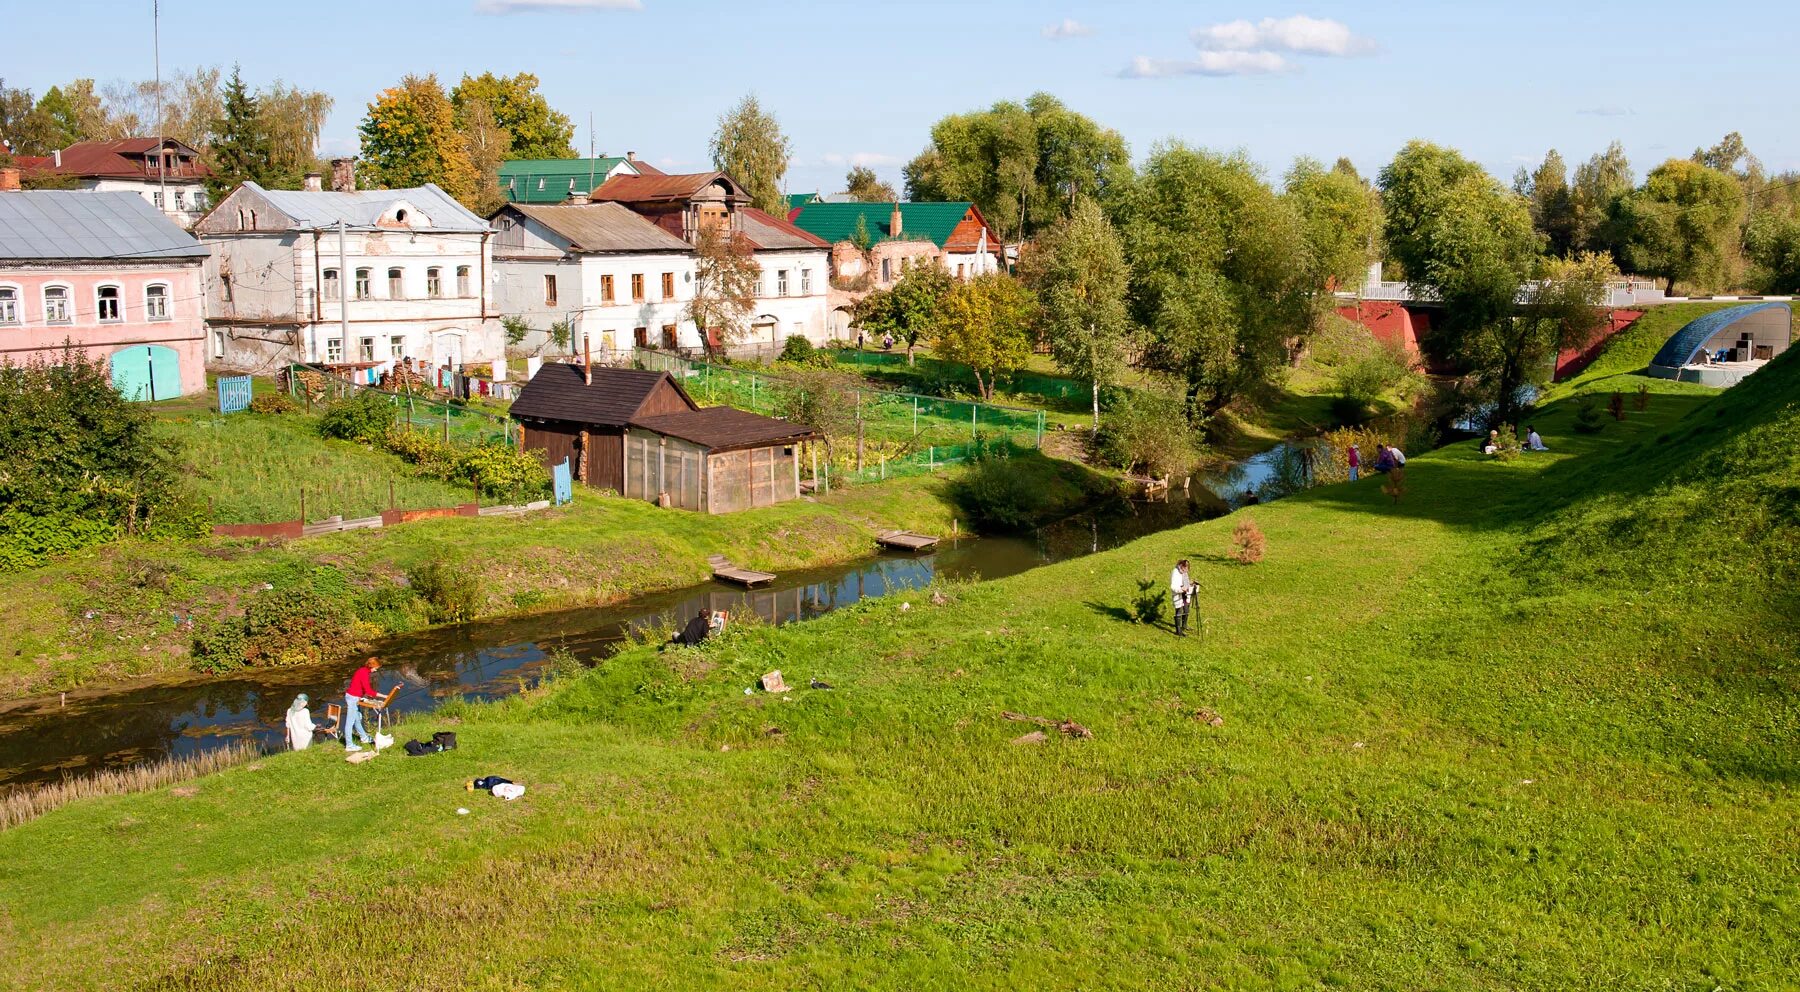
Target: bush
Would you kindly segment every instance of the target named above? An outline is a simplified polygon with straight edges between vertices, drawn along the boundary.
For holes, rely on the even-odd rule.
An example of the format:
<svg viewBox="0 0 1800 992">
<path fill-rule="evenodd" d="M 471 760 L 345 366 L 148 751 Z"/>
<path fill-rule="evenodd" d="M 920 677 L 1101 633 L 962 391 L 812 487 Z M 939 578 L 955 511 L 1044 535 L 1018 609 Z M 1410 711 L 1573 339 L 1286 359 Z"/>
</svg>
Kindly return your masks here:
<svg viewBox="0 0 1800 992">
<path fill-rule="evenodd" d="M 777 361 L 799 364 L 805 364 L 811 362 L 815 356 L 816 350 L 812 344 L 804 337 L 799 335 L 790 335 L 786 339 Z"/>
<path fill-rule="evenodd" d="M 1199 454 L 1194 432 L 1190 429 L 1182 401 L 1173 395 L 1151 391 L 1139 391 L 1118 404 L 1111 414 L 1102 418 L 1101 428 L 1095 439 L 1095 456 L 1101 463 L 1130 472 L 1141 472 L 1158 478 L 1183 474 L 1198 460 Z"/>
<path fill-rule="evenodd" d="M 264 593 L 254 598 L 246 610 L 242 623 L 246 659 L 252 664 L 279 666 L 316 662 L 326 658 L 330 650 L 340 646 L 347 640 L 353 618 L 350 610 L 341 598 L 326 595 L 308 586 Z"/>
<path fill-rule="evenodd" d="M 432 431 L 401 428 L 391 431 L 384 440 L 385 448 L 418 468 L 420 475 L 449 480 L 455 472 L 459 456 L 459 450 Z"/>
<path fill-rule="evenodd" d="M 256 395 L 250 403 L 249 410 L 254 413 L 268 415 L 276 415 L 294 413 L 300 409 L 299 405 L 286 394 L 279 392 Z"/>
<path fill-rule="evenodd" d="M 537 453 L 518 451 L 504 444 L 488 443 L 463 452 L 456 462 L 452 480 L 478 486 L 480 494 L 521 504 L 548 495 L 550 483 L 547 471 Z"/>
<path fill-rule="evenodd" d="M 1636 411 L 1643 412 L 1647 410 L 1650 404 L 1650 390 L 1648 384 L 1643 384 L 1638 387 L 1634 396 L 1633 406 Z"/>
<path fill-rule="evenodd" d="M 1154 577 L 1148 579 L 1137 580 L 1137 592 L 1131 606 L 1130 613 L 1136 623 L 1150 625 L 1154 625 L 1162 621 L 1170 590 L 1161 579 Z"/>
<path fill-rule="evenodd" d="M 388 398 L 372 390 L 361 390 L 349 398 L 330 405 L 321 417 L 318 428 L 321 436 L 367 444 L 376 444 L 384 441 L 392 430 L 396 419 L 396 410 Z"/>
<path fill-rule="evenodd" d="M 1504 462 L 1518 459 L 1522 454 L 1522 446 L 1513 426 L 1509 424 L 1504 424 L 1497 428 L 1497 438 L 1494 455 L 1497 460 Z"/>
<path fill-rule="evenodd" d="M 1371 419 L 1373 412 L 1371 404 L 1364 400 L 1346 395 L 1339 395 L 1331 398 L 1328 404 L 1328 413 L 1333 423 L 1344 427 L 1361 427 Z"/>
<path fill-rule="evenodd" d="M 414 592 L 426 602 L 430 619 L 435 623 L 447 622 L 456 623 L 474 619 L 485 602 L 479 576 L 439 560 L 434 560 L 408 572 L 409 582 Z"/>
<path fill-rule="evenodd" d="M 242 618 L 230 617 L 205 626 L 197 632 L 191 647 L 191 653 L 196 670 L 215 675 L 225 674 L 242 667 L 248 662 L 248 647 Z"/>
<path fill-rule="evenodd" d="M 1615 391 L 1610 398 L 1608 405 L 1608 410 L 1616 421 L 1623 421 L 1625 417 L 1625 401 L 1622 392 Z"/>
<path fill-rule="evenodd" d="M 1011 458 L 1000 456 L 978 460 L 953 487 L 953 498 L 978 530 L 1027 531 L 1039 522 L 1048 498 L 1044 490 L 1024 473 L 1016 471 L 1009 465 Z"/>
<path fill-rule="evenodd" d="M 1597 398 L 1591 393 L 1579 395 L 1575 402 L 1575 414 L 1572 427 L 1579 433 L 1592 434 L 1602 431 L 1604 424 Z"/>
<path fill-rule="evenodd" d="M 354 611 L 358 621 L 370 625 L 383 634 L 403 633 L 424 625 L 428 618 L 422 602 L 412 589 L 396 585 L 388 585 L 364 592 L 356 597 Z"/>
<path fill-rule="evenodd" d="M 1266 551 L 1266 537 L 1252 518 L 1244 517 L 1233 529 L 1234 558 L 1242 564 L 1249 565 L 1262 562 Z"/>
<path fill-rule="evenodd" d="M 509 315 L 501 317 L 501 324 L 507 345 L 516 346 L 520 344 L 531 331 L 530 325 L 524 318 L 514 315 Z"/>
<path fill-rule="evenodd" d="M 7 509 L 0 512 L 0 571 L 17 571 L 37 567 L 55 558 L 114 540 L 120 535 L 117 525 L 68 513 L 34 515 Z"/>
</svg>

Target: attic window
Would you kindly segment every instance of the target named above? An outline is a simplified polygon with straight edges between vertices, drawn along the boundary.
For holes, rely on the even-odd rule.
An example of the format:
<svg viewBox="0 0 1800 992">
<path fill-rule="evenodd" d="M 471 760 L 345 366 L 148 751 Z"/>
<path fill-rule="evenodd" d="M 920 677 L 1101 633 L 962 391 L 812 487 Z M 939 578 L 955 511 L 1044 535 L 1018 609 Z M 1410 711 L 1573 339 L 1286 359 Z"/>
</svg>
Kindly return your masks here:
<svg viewBox="0 0 1800 992">
<path fill-rule="evenodd" d="M 396 222 L 404 223 L 407 218 L 407 211 L 404 208 L 396 210 L 395 217 Z"/>
<path fill-rule="evenodd" d="M 541 191 L 545 189 L 545 181 L 543 178 L 539 178 L 537 186 L 538 190 Z"/>
</svg>

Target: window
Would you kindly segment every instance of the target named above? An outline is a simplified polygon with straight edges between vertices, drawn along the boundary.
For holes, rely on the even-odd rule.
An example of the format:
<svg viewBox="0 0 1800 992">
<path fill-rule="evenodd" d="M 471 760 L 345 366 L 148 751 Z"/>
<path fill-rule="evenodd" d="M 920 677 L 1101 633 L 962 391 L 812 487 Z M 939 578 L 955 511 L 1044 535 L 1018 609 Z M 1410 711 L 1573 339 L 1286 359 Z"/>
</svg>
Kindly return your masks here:
<svg viewBox="0 0 1800 992">
<path fill-rule="evenodd" d="M 611 303 L 615 300 L 614 277 L 608 273 L 601 276 L 601 302 L 606 303 Z"/>
<path fill-rule="evenodd" d="M 389 299 L 406 299 L 403 281 L 403 271 L 399 268 L 390 268 L 387 272 Z"/>
<path fill-rule="evenodd" d="M 213 358 L 222 360 L 225 356 L 227 343 L 227 332 L 223 329 L 218 329 L 213 332 L 212 338 L 213 350 Z"/>
<path fill-rule="evenodd" d="M 48 287 L 43 290 L 44 316 L 45 324 L 67 324 L 72 322 L 69 305 L 69 290 L 65 287 Z"/>
<path fill-rule="evenodd" d="M 333 268 L 323 270 L 322 276 L 323 292 L 323 298 L 328 301 L 338 301 L 341 297 L 341 283 L 339 270 Z"/>
<path fill-rule="evenodd" d="M 222 300 L 226 303 L 232 303 L 234 298 L 233 283 L 233 277 L 229 272 L 221 274 L 221 288 Z"/>
<path fill-rule="evenodd" d="M 429 267 L 427 271 L 427 296 L 434 299 L 442 297 L 442 290 L 441 267 Z"/>
<path fill-rule="evenodd" d="M 777 275 L 777 290 L 776 295 L 784 297 L 788 295 L 788 270 L 778 270 Z"/>
<path fill-rule="evenodd" d="M 637 348 L 649 348 L 648 327 L 638 327 L 633 330 L 634 344 Z"/>
<path fill-rule="evenodd" d="M 365 362 L 372 362 L 376 360 L 375 355 L 375 347 L 376 339 L 373 337 L 364 337 L 360 340 L 361 360 Z"/>
<path fill-rule="evenodd" d="M 178 189 L 174 194 L 174 202 L 176 210 L 181 210 L 185 209 L 184 200 L 184 192 Z"/>
<path fill-rule="evenodd" d="M 663 326 L 661 330 L 662 346 L 665 350 L 674 350 L 677 346 L 677 325 L 669 324 Z"/>
<path fill-rule="evenodd" d="M 160 284 L 154 284 L 146 287 L 145 294 L 145 317 L 150 320 L 164 320 L 169 319 L 168 296 L 168 287 Z"/>
<path fill-rule="evenodd" d="M 163 207 L 163 194 L 159 191 L 151 193 L 151 199 L 154 205 L 159 209 Z"/>
<path fill-rule="evenodd" d="M 193 211 L 201 211 L 206 209 L 207 201 L 204 191 L 193 191 L 191 203 Z"/>
<path fill-rule="evenodd" d="M 472 296 L 470 280 L 470 266 L 458 266 L 456 270 L 457 288 L 457 296 L 462 297 Z"/>
<path fill-rule="evenodd" d="M 20 324 L 18 289 L 11 287 L 0 287 L 0 324 Z"/>
<path fill-rule="evenodd" d="M 883 258 L 881 262 L 881 280 L 883 283 L 892 281 L 891 266 L 891 260 L 887 258 Z"/>
<path fill-rule="evenodd" d="M 544 277 L 544 301 L 546 306 L 555 306 L 557 303 L 557 292 L 556 275 L 547 273 Z"/>
<path fill-rule="evenodd" d="M 405 357 L 406 349 L 404 335 L 392 335 L 389 339 L 389 357 L 397 360 Z"/>
<path fill-rule="evenodd" d="M 354 290 L 355 298 L 359 300 L 367 300 L 371 298 L 371 270 L 367 268 L 357 268 L 355 272 L 355 281 Z"/>
<path fill-rule="evenodd" d="M 645 282 L 643 274 L 631 274 L 631 297 L 634 302 L 643 302 L 645 299 Z"/>
<path fill-rule="evenodd" d="M 336 364 L 342 362 L 342 338 L 330 338 L 327 340 L 326 357 L 327 363 Z"/>
<path fill-rule="evenodd" d="M 812 291 L 811 284 L 811 269 L 802 269 L 800 272 L 800 292 L 802 296 L 811 295 Z"/>
<path fill-rule="evenodd" d="M 675 298 L 675 284 L 674 273 L 670 272 L 662 273 L 662 298 L 666 300 L 670 300 Z"/>
</svg>

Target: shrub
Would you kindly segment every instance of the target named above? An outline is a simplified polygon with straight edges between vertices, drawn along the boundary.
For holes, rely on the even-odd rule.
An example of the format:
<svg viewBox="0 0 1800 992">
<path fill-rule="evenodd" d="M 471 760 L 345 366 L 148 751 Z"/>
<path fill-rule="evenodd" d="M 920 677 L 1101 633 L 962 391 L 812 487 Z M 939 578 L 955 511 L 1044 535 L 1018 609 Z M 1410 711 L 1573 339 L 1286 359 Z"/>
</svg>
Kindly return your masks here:
<svg viewBox="0 0 1800 992">
<path fill-rule="evenodd" d="M 17 571 L 37 567 L 55 558 L 114 540 L 120 535 L 116 524 L 68 513 L 28 514 L 9 508 L 0 512 L 0 571 Z"/>
<path fill-rule="evenodd" d="M 1011 468 L 1009 457 L 999 456 L 979 460 L 953 485 L 953 499 L 979 530 L 1027 531 L 1038 522 L 1047 501 L 1047 494 L 1026 475 Z"/>
<path fill-rule="evenodd" d="M 1249 565 L 1262 562 L 1266 551 L 1266 537 L 1253 519 L 1246 517 L 1237 523 L 1233 530 L 1234 558 L 1242 564 Z"/>
<path fill-rule="evenodd" d="M 455 472 L 459 456 L 459 450 L 432 431 L 401 428 L 391 431 L 384 440 L 385 448 L 418 468 L 420 475 L 449 480 Z"/>
<path fill-rule="evenodd" d="M 1497 429 L 1497 440 L 1495 447 L 1494 457 L 1498 460 L 1504 462 L 1514 460 L 1522 456 L 1522 446 L 1514 427 L 1509 424 L 1503 424 Z"/>
<path fill-rule="evenodd" d="M 1634 396 L 1633 406 L 1636 411 L 1642 412 L 1648 409 L 1650 402 L 1650 390 L 1647 384 L 1643 384 L 1638 387 Z"/>
<path fill-rule="evenodd" d="M 507 345 L 516 346 L 520 344 L 531 331 L 530 325 L 524 318 L 514 315 L 501 317 L 501 325 L 504 332 Z"/>
<path fill-rule="evenodd" d="M 1623 421 L 1625 417 L 1625 402 L 1622 392 L 1614 391 L 1608 403 L 1608 410 L 1616 421 Z"/>
<path fill-rule="evenodd" d="M 1137 580 L 1137 592 L 1131 605 L 1130 613 L 1135 622 L 1141 624 L 1154 625 L 1162 621 L 1169 596 L 1169 590 L 1164 582 L 1156 577 Z"/>
<path fill-rule="evenodd" d="M 1185 473 L 1198 459 L 1199 452 L 1181 400 L 1174 395 L 1152 391 L 1139 391 L 1120 403 L 1111 414 L 1102 418 L 1101 428 L 1095 439 L 1095 455 L 1101 463 L 1130 472 L 1140 471 L 1158 478 Z"/>
<path fill-rule="evenodd" d="M 393 428 L 396 416 L 395 408 L 386 396 L 372 390 L 361 390 L 349 398 L 330 405 L 321 417 L 318 428 L 321 436 L 375 445 L 385 440 Z"/>
<path fill-rule="evenodd" d="M 453 480 L 478 486 L 480 494 L 520 503 L 543 497 L 549 490 L 549 476 L 538 455 L 532 452 L 518 451 L 504 444 L 486 443 L 463 452 L 454 465 Z"/>
<path fill-rule="evenodd" d="M 242 617 L 230 617 L 204 626 L 197 631 L 191 647 L 191 655 L 196 669 L 209 674 L 225 674 L 242 667 L 248 662 L 248 647 Z"/>
<path fill-rule="evenodd" d="M 285 393 L 273 392 L 254 396 L 248 409 L 254 413 L 268 415 L 276 415 L 294 413 L 300 409 L 298 404 Z"/>
<path fill-rule="evenodd" d="M 810 342 L 805 337 L 798 335 L 790 335 L 786 339 L 777 361 L 799 364 L 807 364 L 813 360 L 816 350 Z"/>
<path fill-rule="evenodd" d="M 357 620 L 370 625 L 383 634 L 403 633 L 422 626 L 426 620 L 424 605 L 412 589 L 396 585 L 387 585 L 359 594 L 355 600 L 354 610 Z"/>
<path fill-rule="evenodd" d="M 245 657 L 254 665 L 281 666 L 321 661 L 330 650 L 346 641 L 353 617 L 349 608 L 341 598 L 327 595 L 305 586 L 260 594 L 250 602 L 243 619 L 242 628 L 246 646 Z"/>
<path fill-rule="evenodd" d="M 1328 413 L 1333 423 L 1347 427 L 1358 427 L 1367 423 L 1372 414 L 1372 406 L 1365 400 L 1346 395 L 1339 395 L 1331 398 L 1328 404 Z"/>
<path fill-rule="evenodd" d="M 440 560 L 433 560 L 408 572 L 409 582 L 414 592 L 426 602 L 431 621 L 457 623 L 474 619 L 486 601 L 478 575 Z"/>
<path fill-rule="evenodd" d="M 1590 393 L 1580 395 L 1575 402 L 1575 414 L 1572 427 L 1579 433 L 1592 434 L 1602 431 L 1604 425 L 1598 401 L 1594 395 Z"/>
</svg>

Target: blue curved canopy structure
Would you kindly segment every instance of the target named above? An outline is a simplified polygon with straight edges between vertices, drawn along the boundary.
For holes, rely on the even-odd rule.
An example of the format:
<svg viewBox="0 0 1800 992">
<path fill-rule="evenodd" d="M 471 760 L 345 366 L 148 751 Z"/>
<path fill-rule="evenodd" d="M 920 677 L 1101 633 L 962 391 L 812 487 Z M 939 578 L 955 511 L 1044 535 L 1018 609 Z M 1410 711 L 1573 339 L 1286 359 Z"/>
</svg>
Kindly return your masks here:
<svg viewBox="0 0 1800 992">
<path fill-rule="evenodd" d="M 1786 302 L 1767 302 L 1730 307 L 1704 315 L 1688 323 L 1670 337 L 1651 361 L 1652 366 L 1678 369 L 1690 363 L 1697 353 L 1724 329 L 1755 314 L 1778 309 L 1787 313 L 1789 326 L 1791 327 L 1791 307 Z"/>
</svg>

